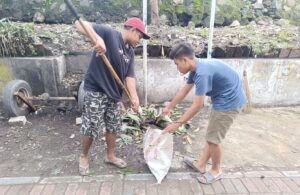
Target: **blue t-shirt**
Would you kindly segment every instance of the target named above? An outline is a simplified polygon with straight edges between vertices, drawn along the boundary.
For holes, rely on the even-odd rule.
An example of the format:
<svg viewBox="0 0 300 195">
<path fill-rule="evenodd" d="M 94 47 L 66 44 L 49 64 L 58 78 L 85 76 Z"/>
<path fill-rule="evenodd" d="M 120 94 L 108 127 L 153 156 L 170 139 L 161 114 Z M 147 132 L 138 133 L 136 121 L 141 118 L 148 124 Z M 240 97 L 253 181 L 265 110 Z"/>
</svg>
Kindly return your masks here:
<svg viewBox="0 0 300 195">
<path fill-rule="evenodd" d="M 190 72 L 187 83 L 190 84 L 195 84 L 196 88 L 196 96 L 201 96 L 205 95 L 211 97 L 213 108 L 218 111 L 224 112 L 240 108 L 247 103 L 247 99 L 243 90 L 243 86 L 242 81 L 236 71 L 232 69 L 229 65 L 219 60 L 213 59 L 198 59 L 195 72 Z"/>
</svg>

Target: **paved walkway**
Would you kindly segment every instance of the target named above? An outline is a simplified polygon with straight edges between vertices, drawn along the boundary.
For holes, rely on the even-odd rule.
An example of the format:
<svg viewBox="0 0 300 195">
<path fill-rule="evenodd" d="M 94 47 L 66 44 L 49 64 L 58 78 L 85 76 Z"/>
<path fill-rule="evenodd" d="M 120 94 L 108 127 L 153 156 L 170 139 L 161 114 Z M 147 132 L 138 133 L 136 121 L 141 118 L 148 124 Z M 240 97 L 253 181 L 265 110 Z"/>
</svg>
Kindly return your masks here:
<svg viewBox="0 0 300 195">
<path fill-rule="evenodd" d="M 86 194 L 115 195 L 183 195 L 198 194 L 237 194 L 241 195 L 248 194 L 277 195 L 281 194 L 286 195 L 300 195 L 300 171 L 252 171 L 250 172 L 238 172 L 225 174 L 225 178 L 210 185 L 205 185 L 199 184 L 195 178 L 196 173 L 169 173 L 168 175 L 160 185 L 155 183 L 154 177 L 150 174 L 134 174 L 126 176 L 114 175 L 102 175 L 90 177 L 70 176 L 72 177 L 52 177 L 46 178 L 34 177 L 0 178 L 0 195 L 41 194 L 45 195 L 49 194 L 58 195 L 60 194 L 71 195 L 75 194 L 82 195 Z"/>
</svg>

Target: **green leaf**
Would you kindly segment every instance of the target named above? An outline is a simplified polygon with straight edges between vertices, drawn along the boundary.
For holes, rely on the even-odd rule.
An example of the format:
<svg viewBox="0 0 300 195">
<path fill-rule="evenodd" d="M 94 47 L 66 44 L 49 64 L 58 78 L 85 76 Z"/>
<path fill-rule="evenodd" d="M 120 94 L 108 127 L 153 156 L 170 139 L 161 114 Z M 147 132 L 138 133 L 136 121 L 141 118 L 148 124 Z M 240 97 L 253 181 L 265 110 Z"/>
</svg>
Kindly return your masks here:
<svg viewBox="0 0 300 195">
<path fill-rule="evenodd" d="M 154 105 L 152 104 L 148 106 L 143 108 L 143 116 L 145 116 L 145 118 L 150 119 L 155 119 L 157 115 L 157 110 L 156 110 Z"/>
<path fill-rule="evenodd" d="M 121 168 L 123 169 L 119 169 L 117 172 L 118 174 L 125 175 L 125 176 L 131 174 L 132 174 L 132 170 L 131 170 L 128 168 Z"/>
<path fill-rule="evenodd" d="M 89 172 L 87 176 L 89 176 L 90 177 L 95 175 L 95 171 L 93 170 L 89 170 Z"/>
<path fill-rule="evenodd" d="M 133 142 L 127 139 L 122 139 L 123 143 L 126 145 L 131 145 L 132 143 Z"/>
<path fill-rule="evenodd" d="M 134 121 L 139 127 L 140 123 L 140 118 L 138 116 L 128 113 L 127 112 L 127 116 L 124 118 Z"/>
<path fill-rule="evenodd" d="M 187 133 L 187 129 L 186 129 L 185 125 L 181 125 L 177 130 L 175 133 L 178 135 L 186 134 Z"/>
<path fill-rule="evenodd" d="M 126 130 L 132 130 L 137 131 L 141 131 L 141 129 L 133 126 L 127 126 L 126 124 L 125 129 Z"/>
</svg>

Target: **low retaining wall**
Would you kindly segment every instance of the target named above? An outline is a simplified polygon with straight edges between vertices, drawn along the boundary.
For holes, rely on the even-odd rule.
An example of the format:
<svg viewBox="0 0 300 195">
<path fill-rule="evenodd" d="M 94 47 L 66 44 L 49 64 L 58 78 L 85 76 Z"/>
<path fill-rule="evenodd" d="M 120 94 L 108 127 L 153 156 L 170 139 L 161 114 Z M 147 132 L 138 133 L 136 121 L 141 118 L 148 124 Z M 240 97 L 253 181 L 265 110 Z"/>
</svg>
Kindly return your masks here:
<svg viewBox="0 0 300 195">
<path fill-rule="evenodd" d="M 37 95 L 41 94 L 45 92 L 49 93 L 51 96 L 58 96 L 59 94 L 58 85 L 62 80 L 66 73 L 66 65 L 64 55 L 59 57 L 25 58 L 0 58 L 0 98 L 2 95 L 2 91 L 4 87 L 7 82 L 13 79 L 21 79 L 27 81 L 30 85 L 32 89 L 33 94 Z"/>
<path fill-rule="evenodd" d="M 225 59 L 224 61 L 230 64 L 239 74 L 242 78 L 243 69 L 247 71 L 252 98 L 253 103 L 258 106 L 284 106 L 300 104 L 300 59 Z M 42 58 L 4 58 L 0 59 L 0 96 L 1 98 L 3 86 L 11 79 L 23 79 L 30 83 L 34 94 L 37 95 L 46 92 L 54 96 L 62 95 L 65 96 L 71 94 L 62 94 L 58 86 L 61 84 L 62 79 L 66 73 L 85 73 L 89 63 L 90 55 L 82 55 L 78 56 L 66 56 Z M 184 85 L 186 76 L 181 76 L 177 70 L 175 65 L 172 65 L 172 61 L 167 59 L 148 59 L 148 101 L 152 103 L 157 103 L 170 100 L 176 93 Z M 143 100 L 144 88 L 143 68 L 141 59 L 136 59 L 136 73 L 139 97 Z M 191 102 L 193 97 L 193 92 L 184 100 Z"/>
</svg>

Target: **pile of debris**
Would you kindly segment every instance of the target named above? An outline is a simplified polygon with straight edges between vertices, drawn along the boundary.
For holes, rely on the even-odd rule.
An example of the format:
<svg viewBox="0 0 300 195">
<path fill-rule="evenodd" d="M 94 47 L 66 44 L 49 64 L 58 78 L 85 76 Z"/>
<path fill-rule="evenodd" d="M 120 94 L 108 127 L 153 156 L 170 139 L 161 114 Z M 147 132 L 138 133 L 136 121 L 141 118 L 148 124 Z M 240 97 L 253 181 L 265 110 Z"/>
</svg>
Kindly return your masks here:
<svg viewBox="0 0 300 195">
<path fill-rule="evenodd" d="M 238 21 L 233 22 L 231 26 L 219 27 L 215 28 L 213 40 L 213 51 L 212 56 L 216 58 L 246 58 L 250 57 L 277 58 L 300 58 L 300 42 L 298 41 L 300 36 L 300 27 L 289 24 L 289 21 L 284 19 L 272 20 L 266 18 L 256 22 L 254 21 L 244 26 L 240 25 Z M 18 26 L 22 26 L 21 31 L 28 29 L 31 34 L 28 38 L 28 43 L 29 49 L 24 48 L 26 53 L 9 54 L 5 53 L 0 53 L 3 56 L 48 56 L 67 55 L 90 54 L 92 47 L 88 39 L 78 33 L 74 26 L 65 24 L 29 24 L 28 28 L 24 23 L 14 23 L 10 25 Z M 178 42 L 185 41 L 193 44 L 197 57 L 206 57 L 208 41 L 209 29 L 192 26 L 185 27 L 161 25 L 157 26 L 149 25 L 148 30 L 151 38 L 148 42 L 148 57 L 167 57 L 169 48 Z M 118 30 L 122 30 L 123 24 L 110 23 L 112 24 L 106 24 Z M 142 44 L 135 48 L 136 55 L 142 55 Z M 14 45 L 11 43 L 5 45 Z"/>
</svg>

